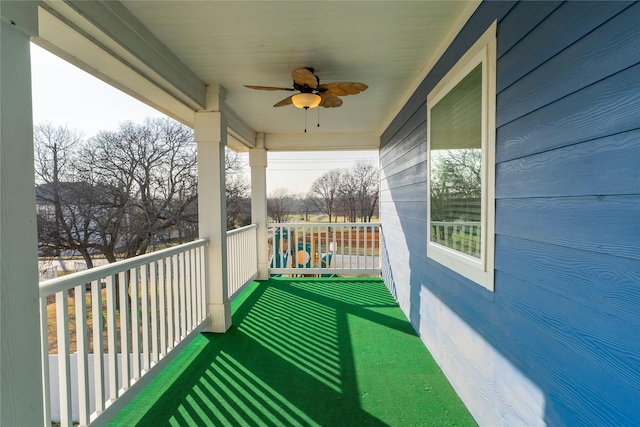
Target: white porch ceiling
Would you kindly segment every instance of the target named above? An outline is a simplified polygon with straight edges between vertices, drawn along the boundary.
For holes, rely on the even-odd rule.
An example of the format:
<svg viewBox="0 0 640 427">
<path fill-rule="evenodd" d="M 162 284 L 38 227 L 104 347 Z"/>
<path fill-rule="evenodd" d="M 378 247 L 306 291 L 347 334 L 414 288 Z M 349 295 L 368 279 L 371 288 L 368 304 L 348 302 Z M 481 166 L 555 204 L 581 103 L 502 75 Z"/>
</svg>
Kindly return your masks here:
<svg viewBox="0 0 640 427">
<path fill-rule="evenodd" d="M 477 6 L 477 1 L 108 1 L 45 1 L 40 3 L 40 36 L 35 42 L 146 103 L 191 126 L 194 111 L 204 108 L 205 84 L 220 84 L 226 92 L 226 104 L 232 110 L 229 123 L 235 143 L 251 146 L 256 132 L 264 132 L 268 149 L 341 149 L 376 148 L 381 134 L 442 52 Z M 308 110 L 308 133 L 304 134 L 304 111 L 291 106 L 276 108 L 271 106 L 292 93 L 259 91 L 244 88 L 244 84 L 291 87 L 291 70 L 305 66 L 314 68 L 322 83 L 337 81 L 355 81 L 367 84 L 370 88 L 362 94 L 345 97 L 343 106 L 335 109 L 320 108 L 320 128 L 316 128 L 317 110 Z"/>
</svg>

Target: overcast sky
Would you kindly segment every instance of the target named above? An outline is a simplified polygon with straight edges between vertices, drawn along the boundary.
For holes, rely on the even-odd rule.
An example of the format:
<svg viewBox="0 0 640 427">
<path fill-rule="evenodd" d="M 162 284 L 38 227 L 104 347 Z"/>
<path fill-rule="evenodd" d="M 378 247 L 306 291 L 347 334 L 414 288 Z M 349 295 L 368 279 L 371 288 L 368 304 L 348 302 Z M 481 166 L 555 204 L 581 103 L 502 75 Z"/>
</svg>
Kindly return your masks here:
<svg viewBox="0 0 640 427">
<path fill-rule="evenodd" d="M 128 121 L 141 122 L 147 117 L 163 117 L 163 114 L 101 81 L 32 43 L 31 50 L 34 124 L 49 122 L 55 125 L 64 125 L 83 132 L 86 137 L 90 137 L 102 130 L 116 130 L 121 122 Z M 370 160 L 377 166 L 377 152 L 373 151 L 361 152 L 310 152 L 270 153 L 268 158 L 267 179 L 268 193 L 283 186 L 293 193 L 306 193 L 313 181 L 328 170 L 335 168 L 347 168 L 356 160 Z"/>
</svg>

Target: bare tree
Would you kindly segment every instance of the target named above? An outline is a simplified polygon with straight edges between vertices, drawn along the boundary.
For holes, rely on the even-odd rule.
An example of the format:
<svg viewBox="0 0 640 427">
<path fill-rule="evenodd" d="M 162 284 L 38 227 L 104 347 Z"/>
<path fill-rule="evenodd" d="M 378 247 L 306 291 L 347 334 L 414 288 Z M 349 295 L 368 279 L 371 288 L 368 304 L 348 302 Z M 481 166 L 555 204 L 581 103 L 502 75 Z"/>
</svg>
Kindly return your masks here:
<svg viewBox="0 0 640 427">
<path fill-rule="evenodd" d="M 433 151 L 431 155 L 431 182 L 430 186 L 431 200 L 431 219 L 438 221 L 471 220 L 480 221 L 481 173 L 481 149 L 456 149 L 454 150 L 443 150 Z"/>
<path fill-rule="evenodd" d="M 379 194 L 379 173 L 377 168 L 369 161 L 359 161 L 350 168 L 350 173 L 354 176 L 356 184 L 356 192 L 357 204 L 362 220 L 366 222 L 370 222 L 377 205 Z"/>
<path fill-rule="evenodd" d="M 293 204 L 295 196 L 289 193 L 289 191 L 285 188 L 281 187 L 272 191 L 269 195 L 267 201 L 267 214 L 271 221 L 279 223 L 285 222 L 292 212 Z"/>
<path fill-rule="evenodd" d="M 53 256 L 69 253 L 81 253 L 89 269 L 93 266 L 92 255 L 102 253 L 110 263 L 120 258 L 139 255 L 158 244 L 163 245 L 191 240 L 198 235 L 196 149 L 191 129 L 169 119 L 147 119 L 143 124 L 123 123 L 117 131 L 101 132 L 95 137 L 85 141 L 79 132 L 47 124 L 38 125 L 34 130 L 35 142 L 35 166 L 37 186 L 39 244 L 41 252 Z M 245 171 L 246 162 L 240 154 L 227 149 L 225 159 L 226 191 L 229 216 L 228 223 L 231 228 L 250 221 L 249 186 Z"/>
<path fill-rule="evenodd" d="M 36 191 L 38 207 L 38 224 L 39 248 L 45 255 L 60 256 L 65 252 L 80 253 L 89 269 L 93 266 L 91 255 L 91 243 L 94 235 L 92 225 L 93 207 L 88 196 L 90 192 L 84 184 L 76 181 L 77 150 L 84 140 L 81 133 L 61 126 L 57 128 L 48 122 L 35 126 L 34 133 L 35 169 L 37 186 Z"/>
<path fill-rule="evenodd" d="M 250 211 L 250 186 L 246 174 L 246 156 L 227 148 L 225 152 L 225 172 L 226 194 L 227 222 L 227 228 L 230 229 L 249 224 L 251 220 Z"/>
<path fill-rule="evenodd" d="M 116 252 L 120 251 L 127 258 L 145 253 L 150 246 L 160 242 L 158 236 L 183 221 L 194 221 L 193 210 L 188 208 L 196 201 L 196 159 L 192 131 L 179 123 L 168 119 L 147 119 L 143 124 L 137 125 L 131 122 L 123 123 L 117 132 L 100 132 L 83 150 L 84 177 L 91 182 L 99 182 L 108 189 L 104 197 L 97 201 L 100 205 L 102 215 L 97 220 L 100 238 L 99 248 L 111 263 L 116 260 Z"/>
<path fill-rule="evenodd" d="M 342 172 L 338 169 L 334 169 L 326 172 L 313 182 L 309 192 L 309 195 L 315 199 L 319 209 L 324 213 L 328 215 L 329 222 L 332 222 L 336 201 L 339 195 L 340 189 L 340 180 Z"/>
<path fill-rule="evenodd" d="M 304 214 L 304 220 L 309 222 L 309 214 L 318 212 L 318 204 L 316 198 L 308 194 L 307 197 L 301 198 L 300 202 L 301 204 L 301 210 Z"/>
<path fill-rule="evenodd" d="M 359 218 L 366 222 L 370 221 L 377 207 L 379 182 L 378 171 L 370 162 L 361 162 L 356 163 L 350 168 L 342 173 L 340 177 L 340 190 L 339 188 L 340 201 L 344 214 L 350 221 L 355 222 Z"/>
</svg>

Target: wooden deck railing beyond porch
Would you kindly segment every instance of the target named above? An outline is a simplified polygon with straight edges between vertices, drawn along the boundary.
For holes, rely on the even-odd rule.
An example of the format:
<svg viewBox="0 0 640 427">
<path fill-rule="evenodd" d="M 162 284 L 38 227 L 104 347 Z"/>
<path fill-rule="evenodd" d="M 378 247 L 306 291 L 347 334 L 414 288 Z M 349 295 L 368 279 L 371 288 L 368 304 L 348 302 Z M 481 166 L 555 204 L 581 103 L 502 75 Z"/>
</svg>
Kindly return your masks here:
<svg viewBox="0 0 640 427">
<path fill-rule="evenodd" d="M 357 275 L 378 274 L 380 270 L 380 259 L 379 254 L 381 234 L 381 227 L 379 223 L 270 223 L 268 227 L 269 253 L 270 264 L 269 271 L 274 274 L 310 275 L 327 276 L 339 274 L 346 275 Z"/>
</svg>

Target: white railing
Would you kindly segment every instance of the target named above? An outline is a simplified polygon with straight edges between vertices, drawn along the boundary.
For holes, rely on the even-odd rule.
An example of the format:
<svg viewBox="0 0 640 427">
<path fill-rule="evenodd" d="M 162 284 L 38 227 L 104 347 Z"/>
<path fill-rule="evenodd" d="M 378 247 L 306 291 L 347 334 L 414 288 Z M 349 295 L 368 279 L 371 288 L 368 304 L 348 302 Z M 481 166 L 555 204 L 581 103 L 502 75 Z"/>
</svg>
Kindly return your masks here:
<svg viewBox="0 0 640 427">
<path fill-rule="evenodd" d="M 351 275 L 356 274 L 378 274 L 380 270 L 380 259 L 379 255 L 381 227 L 379 223 L 270 223 L 268 227 L 269 255 L 270 264 L 269 270 L 271 274 L 315 275 L 321 276 L 339 274 Z"/>
<path fill-rule="evenodd" d="M 464 253 L 479 258 L 481 253 L 481 222 L 455 222 L 431 221 L 431 241 L 435 242 Z"/>
<path fill-rule="evenodd" d="M 206 326 L 205 269 L 206 239 L 186 244 L 40 283 L 41 332 L 45 410 L 45 426 L 51 424 L 52 409 L 51 405 L 49 353 L 57 353 L 57 376 L 59 380 L 59 415 L 61 426 L 72 426 L 74 417 L 82 427 L 88 424 L 104 425 L 182 349 Z M 71 372 L 72 358 L 77 372 Z M 72 389 L 78 398 L 72 400 Z M 95 353 L 105 357 L 92 357 Z"/>
<path fill-rule="evenodd" d="M 257 266 L 257 225 L 253 224 L 245 227 L 233 230 L 227 232 L 227 263 L 228 293 L 230 301 L 236 297 L 245 286 L 256 278 L 258 273 Z"/>
</svg>

